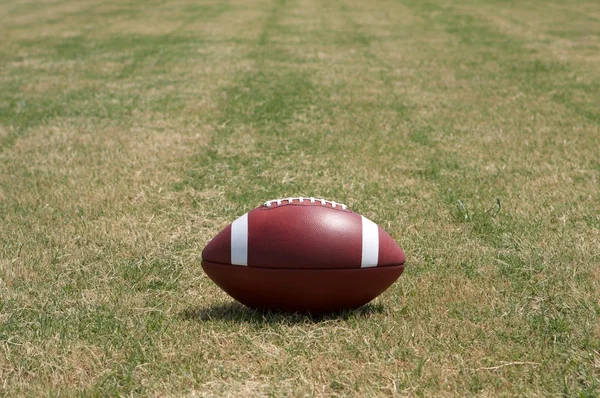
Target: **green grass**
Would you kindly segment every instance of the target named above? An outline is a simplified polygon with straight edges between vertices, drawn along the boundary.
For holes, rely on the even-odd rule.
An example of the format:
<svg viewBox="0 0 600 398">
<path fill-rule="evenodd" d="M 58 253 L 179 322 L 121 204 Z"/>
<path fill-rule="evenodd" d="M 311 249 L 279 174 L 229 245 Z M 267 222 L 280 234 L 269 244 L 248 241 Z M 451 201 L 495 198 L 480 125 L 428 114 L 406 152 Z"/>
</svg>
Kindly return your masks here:
<svg viewBox="0 0 600 398">
<path fill-rule="evenodd" d="M 547 2 L 381 0 L 376 2 L 291 0 L 141 2 L 72 1 L 24 2 L 0 2 L 0 392 L 8 396 L 72 395 L 333 396 L 598 396 L 600 392 L 600 63 L 600 4 L 591 1 Z M 398 283 L 361 310 L 319 317 L 254 312 L 235 303 L 206 277 L 199 265 L 202 247 L 226 224 L 269 198 L 312 195 L 340 201 L 384 227 L 407 252 L 407 268 Z"/>
</svg>

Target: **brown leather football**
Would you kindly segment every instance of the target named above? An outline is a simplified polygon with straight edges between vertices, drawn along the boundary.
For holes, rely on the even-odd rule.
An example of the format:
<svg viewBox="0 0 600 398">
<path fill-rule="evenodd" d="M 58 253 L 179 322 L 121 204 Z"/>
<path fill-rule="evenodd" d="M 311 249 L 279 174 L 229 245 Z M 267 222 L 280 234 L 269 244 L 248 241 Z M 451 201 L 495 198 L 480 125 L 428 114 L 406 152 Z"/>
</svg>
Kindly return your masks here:
<svg viewBox="0 0 600 398">
<path fill-rule="evenodd" d="M 382 229 L 366 218 L 349 210 L 345 205 L 321 199 L 299 197 L 268 201 L 234 221 L 210 241 L 202 252 L 202 267 L 210 278 L 226 292 L 241 303 L 253 308 L 318 313 L 357 308 L 371 301 L 395 282 L 404 270 L 405 254 L 392 238 Z"/>
</svg>

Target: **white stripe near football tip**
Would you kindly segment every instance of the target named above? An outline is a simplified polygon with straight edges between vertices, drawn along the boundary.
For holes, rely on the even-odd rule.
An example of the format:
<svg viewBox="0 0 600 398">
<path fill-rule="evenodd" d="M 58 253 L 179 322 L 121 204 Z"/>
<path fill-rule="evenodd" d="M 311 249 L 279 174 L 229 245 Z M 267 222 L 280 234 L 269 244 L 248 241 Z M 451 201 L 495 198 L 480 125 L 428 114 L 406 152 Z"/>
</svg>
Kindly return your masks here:
<svg viewBox="0 0 600 398">
<path fill-rule="evenodd" d="M 374 267 L 378 265 L 379 241 L 379 230 L 378 225 L 361 215 L 362 221 L 362 251 L 361 268 Z"/>
<path fill-rule="evenodd" d="M 248 212 L 232 223 L 231 230 L 231 264 L 246 266 L 248 265 Z"/>
</svg>

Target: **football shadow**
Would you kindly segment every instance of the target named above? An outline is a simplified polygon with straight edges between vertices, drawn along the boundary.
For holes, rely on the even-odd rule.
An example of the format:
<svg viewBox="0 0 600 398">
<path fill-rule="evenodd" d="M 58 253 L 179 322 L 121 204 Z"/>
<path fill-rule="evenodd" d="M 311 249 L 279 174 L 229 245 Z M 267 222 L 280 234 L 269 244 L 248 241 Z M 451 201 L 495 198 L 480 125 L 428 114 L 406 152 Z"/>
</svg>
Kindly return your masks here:
<svg viewBox="0 0 600 398">
<path fill-rule="evenodd" d="M 306 313 L 293 313 L 281 311 L 263 310 L 252 309 L 235 302 L 229 302 L 231 303 L 219 304 L 204 308 L 188 308 L 182 311 L 179 315 L 183 320 L 204 322 L 211 321 L 223 321 L 276 324 L 277 323 L 316 323 L 334 320 L 347 320 L 353 318 L 366 318 L 375 314 L 380 314 L 384 312 L 384 306 L 381 304 L 367 304 L 357 309 L 351 310 L 346 310 L 315 315 Z"/>
</svg>

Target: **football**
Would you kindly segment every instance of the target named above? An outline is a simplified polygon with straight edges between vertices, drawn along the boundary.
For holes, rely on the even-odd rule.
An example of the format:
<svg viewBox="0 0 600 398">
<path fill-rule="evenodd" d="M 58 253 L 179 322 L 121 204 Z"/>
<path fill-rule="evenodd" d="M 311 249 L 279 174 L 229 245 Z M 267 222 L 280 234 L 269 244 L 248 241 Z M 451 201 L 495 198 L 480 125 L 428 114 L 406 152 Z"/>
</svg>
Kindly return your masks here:
<svg viewBox="0 0 600 398">
<path fill-rule="evenodd" d="M 245 214 L 226 227 L 207 244 L 202 253 L 202 266 L 207 275 L 228 294 L 250 308 L 305 312 L 316 314 L 340 310 L 357 308 L 371 301 L 394 283 L 404 271 L 405 253 L 386 232 L 370 220 L 348 209 L 345 205 L 322 199 L 299 197 L 267 201 L 259 207 Z"/>
</svg>

